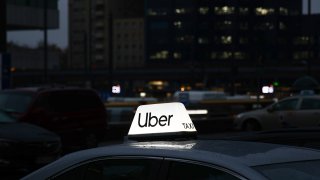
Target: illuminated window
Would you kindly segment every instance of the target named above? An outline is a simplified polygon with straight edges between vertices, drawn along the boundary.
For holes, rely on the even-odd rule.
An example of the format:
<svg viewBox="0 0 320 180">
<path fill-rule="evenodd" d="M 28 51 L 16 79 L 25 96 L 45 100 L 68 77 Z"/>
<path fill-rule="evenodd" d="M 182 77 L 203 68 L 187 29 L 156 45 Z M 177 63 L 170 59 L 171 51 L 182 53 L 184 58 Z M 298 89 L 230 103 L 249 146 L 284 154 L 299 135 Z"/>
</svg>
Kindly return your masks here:
<svg viewBox="0 0 320 180">
<path fill-rule="evenodd" d="M 230 36 L 221 36 L 221 43 L 224 44 L 231 44 L 232 42 L 232 37 Z"/>
<path fill-rule="evenodd" d="M 209 11 L 209 7 L 200 7 L 199 9 L 199 13 L 203 15 L 207 14 Z"/>
<path fill-rule="evenodd" d="M 181 59 L 182 58 L 182 54 L 179 52 L 174 52 L 173 55 L 174 59 Z"/>
<path fill-rule="evenodd" d="M 183 8 L 177 8 L 176 10 L 175 8 L 175 13 L 178 14 L 186 14 L 191 12 L 191 9 Z"/>
<path fill-rule="evenodd" d="M 175 27 L 178 28 L 182 28 L 182 22 L 180 21 L 175 21 L 174 24 Z"/>
<path fill-rule="evenodd" d="M 288 15 L 288 9 L 283 7 L 280 7 L 279 10 L 279 14 L 282 15 Z"/>
<path fill-rule="evenodd" d="M 234 58 L 237 59 L 241 60 L 246 59 L 246 53 L 242 52 L 235 52 L 234 54 Z"/>
<path fill-rule="evenodd" d="M 274 14 L 275 10 L 273 8 L 269 8 L 257 7 L 255 11 L 256 15 L 263 16 L 267 15 Z"/>
<path fill-rule="evenodd" d="M 169 52 L 165 50 L 161 51 L 155 53 L 150 56 L 150 59 L 156 60 L 159 59 L 167 59 L 169 55 Z"/>
<path fill-rule="evenodd" d="M 225 15 L 234 14 L 235 10 L 235 9 L 234 7 L 224 6 L 222 7 L 215 7 L 214 10 L 215 14 L 220 15 Z"/>
<path fill-rule="evenodd" d="M 220 58 L 223 59 L 230 59 L 232 56 L 232 52 L 228 51 L 225 51 L 221 53 Z"/>
<path fill-rule="evenodd" d="M 242 15 L 247 15 L 249 12 L 249 8 L 245 7 L 240 7 L 239 10 L 239 14 Z"/>
</svg>

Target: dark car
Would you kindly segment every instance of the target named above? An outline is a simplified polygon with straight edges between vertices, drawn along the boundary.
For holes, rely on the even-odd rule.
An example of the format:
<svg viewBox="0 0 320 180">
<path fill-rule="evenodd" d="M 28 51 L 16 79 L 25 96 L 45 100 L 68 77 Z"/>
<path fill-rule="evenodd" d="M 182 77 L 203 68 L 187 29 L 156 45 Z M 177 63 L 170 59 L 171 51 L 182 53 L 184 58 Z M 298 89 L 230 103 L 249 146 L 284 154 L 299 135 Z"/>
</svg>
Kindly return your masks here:
<svg viewBox="0 0 320 180">
<path fill-rule="evenodd" d="M 184 105 L 180 103 L 165 103 L 161 104 L 143 105 L 138 107 L 128 133 L 127 140 L 124 144 L 100 147 L 69 154 L 50 164 L 22 178 L 24 180 L 44 179 L 57 180 L 81 179 L 82 180 L 100 179 L 125 180 L 175 180 L 179 179 L 188 180 L 265 180 L 269 179 L 282 180 L 320 179 L 320 151 L 312 149 L 283 145 L 270 144 L 266 143 L 233 141 L 223 140 L 201 140 L 197 138 L 197 131 Z"/>
<path fill-rule="evenodd" d="M 63 87 L 50 87 L 48 88 L 25 88 L 5 90 L 0 92 L 0 108 L 14 116 L 21 122 L 26 122 L 38 125 L 56 133 L 61 137 L 64 152 L 65 151 L 72 151 L 97 146 L 98 142 L 103 139 L 106 132 L 107 124 L 106 118 L 107 118 L 105 107 L 97 93 L 93 89 Z"/>
<path fill-rule="evenodd" d="M 10 171 L 20 172 L 24 172 L 33 170 L 51 162 L 55 160 L 60 157 L 61 149 L 61 144 L 60 137 L 54 133 L 47 130 L 38 126 L 26 123 L 17 122 L 15 118 L 14 118 L 2 111 L 0 111 L 0 168 L 1 178 Z"/>
</svg>

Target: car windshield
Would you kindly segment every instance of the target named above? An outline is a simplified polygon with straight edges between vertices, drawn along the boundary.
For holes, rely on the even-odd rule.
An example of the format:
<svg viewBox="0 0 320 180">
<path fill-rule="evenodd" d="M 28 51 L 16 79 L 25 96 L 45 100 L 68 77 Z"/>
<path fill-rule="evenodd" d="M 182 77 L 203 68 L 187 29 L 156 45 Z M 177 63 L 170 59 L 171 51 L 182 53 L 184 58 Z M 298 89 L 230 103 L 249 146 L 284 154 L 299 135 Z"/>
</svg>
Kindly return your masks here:
<svg viewBox="0 0 320 180">
<path fill-rule="evenodd" d="M 27 109 L 32 100 L 32 98 L 31 94 L 23 93 L 13 93 L 3 92 L 5 93 L 0 93 L 0 109 L 3 111 L 17 113 L 24 113 Z"/>
<path fill-rule="evenodd" d="M 254 168 L 257 170 L 267 177 L 268 178 L 274 180 L 282 180 L 286 179 L 295 180 L 306 180 L 306 179 L 310 180 L 314 180 L 319 179 L 320 175 L 320 160 L 317 160 L 313 161 L 309 161 L 293 162 L 289 163 L 273 164 L 269 165 L 257 166 Z"/>
<path fill-rule="evenodd" d="M 0 124 L 3 123 L 10 123 L 18 121 L 14 118 L 15 117 L 10 116 L 7 112 L 0 110 Z"/>
</svg>

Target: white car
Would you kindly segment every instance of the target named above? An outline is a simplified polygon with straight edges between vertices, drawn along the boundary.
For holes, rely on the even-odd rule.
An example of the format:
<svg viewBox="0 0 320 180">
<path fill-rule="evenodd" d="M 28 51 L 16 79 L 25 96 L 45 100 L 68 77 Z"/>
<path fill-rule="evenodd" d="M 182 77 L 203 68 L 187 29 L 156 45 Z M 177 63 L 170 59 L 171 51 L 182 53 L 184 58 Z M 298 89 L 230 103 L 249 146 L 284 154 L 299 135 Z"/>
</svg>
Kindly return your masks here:
<svg viewBox="0 0 320 180">
<path fill-rule="evenodd" d="M 234 128 L 238 130 L 242 130 L 251 131 L 277 129 L 281 128 L 312 127 L 318 127 L 320 124 L 320 96 L 313 95 L 313 96 L 302 96 L 294 96 L 283 99 L 265 108 L 257 110 L 241 113 L 236 116 L 234 120 Z"/>
<path fill-rule="evenodd" d="M 290 146 L 261 143 L 220 140 L 202 140 L 195 138 L 197 132 L 183 104 L 177 103 L 164 103 L 166 104 L 144 105 L 138 108 L 128 134 L 128 139 L 133 141 L 124 144 L 91 149 L 69 154 L 54 162 L 34 172 L 23 178 L 23 180 L 46 179 L 56 180 L 75 179 L 89 180 L 94 179 L 106 179 L 155 180 L 174 180 L 178 179 L 189 180 L 247 180 L 288 179 L 292 180 L 309 179 L 320 179 L 320 152 L 316 150 Z"/>
</svg>

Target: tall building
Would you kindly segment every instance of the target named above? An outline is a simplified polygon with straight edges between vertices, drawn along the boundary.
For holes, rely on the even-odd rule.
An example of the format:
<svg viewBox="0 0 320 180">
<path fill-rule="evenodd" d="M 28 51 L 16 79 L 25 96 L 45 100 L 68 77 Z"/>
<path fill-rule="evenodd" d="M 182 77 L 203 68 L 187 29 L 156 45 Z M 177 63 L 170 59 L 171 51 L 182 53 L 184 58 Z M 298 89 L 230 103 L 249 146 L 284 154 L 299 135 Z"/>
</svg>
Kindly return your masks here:
<svg viewBox="0 0 320 180">
<path fill-rule="evenodd" d="M 136 67 L 144 62 L 144 55 L 143 50 L 135 51 L 144 45 L 144 41 L 143 37 L 144 33 L 143 6 L 143 0 L 69 0 L 69 34 L 70 56 L 69 67 L 75 69 L 88 69 L 86 70 L 109 68 L 110 58 L 112 57 L 114 68 L 125 68 Z M 110 49 L 112 49 L 112 54 L 110 54 Z"/>
<path fill-rule="evenodd" d="M 291 73 L 298 68 L 308 68 L 312 64 L 319 64 L 320 54 L 320 15 L 307 16 L 302 14 L 302 0 L 296 0 L 171 0 L 146 0 L 146 62 L 149 67 L 166 68 L 183 68 L 190 69 L 190 73 L 194 73 L 194 77 L 200 76 L 195 83 L 200 81 L 206 83 L 202 86 L 216 86 L 234 89 L 236 87 L 227 87 L 236 85 L 243 89 L 249 88 L 254 89 L 257 85 L 269 84 L 277 80 L 282 80 L 286 83 L 290 83 L 295 78 L 301 75 L 301 70 Z M 187 79 L 185 83 L 191 80 Z"/>
</svg>

